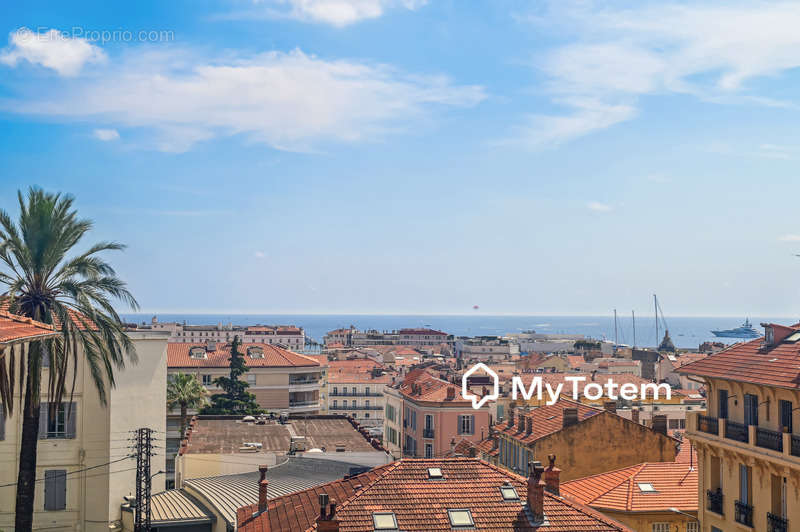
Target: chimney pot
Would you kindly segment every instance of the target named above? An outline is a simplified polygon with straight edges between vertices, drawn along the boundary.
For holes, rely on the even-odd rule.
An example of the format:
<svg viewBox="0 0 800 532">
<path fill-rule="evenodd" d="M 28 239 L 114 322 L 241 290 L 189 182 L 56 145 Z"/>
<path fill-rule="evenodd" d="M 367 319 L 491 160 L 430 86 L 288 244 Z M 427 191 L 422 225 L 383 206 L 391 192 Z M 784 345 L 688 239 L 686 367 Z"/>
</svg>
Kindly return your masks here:
<svg viewBox="0 0 800 532">
<path fill-rule="evenodd" d="M 617 404 L 616 401 L 606 401 L 604 404 L 604 409 L 609 412 L 612 413 L 616 413 Z"/>
<path fill-rule="evenodd" d="M 640 413 L 638 408 L 633 408 L 632 411 L 631 420 L 638 424 L 640 423 Z"/>
<path fill-rule="evenodd" d="M 532 433 L 533 423 L 532 419 L 533 418 L 529 417 L 526 420 L 526 427 L 525 431 L 528 436 Z"/>
<path fill-rule="evenodd" d="M 258 506 L 258 510 L 260 513 L 267 510 L 268 496 L 268 482 L 265 478 L 259 482 Z"/>
<path fill-rule="evenodd" d="M 652 429 L 656 432 L 660 433 L 667 436 L 667 415 L 656 415 L 658 416 L 653 416 L 652 421 Z"/>
<path fill-rule="evenodd" d="M 548 455 L 549 463 L 548 467 L 544 470 L 545 489 L 552 494 L 559 496 L 560 494 L 560 474 L 561 470 L 555 466 L 556 455 L 553 454 Z"/>
<path fill-rule="evenodd" d="M 525 422 L 525 418 L 523 413 L 519 413 L 518 416 L 518 432 L 522 432 L 524 430 Z"/>
</svg>

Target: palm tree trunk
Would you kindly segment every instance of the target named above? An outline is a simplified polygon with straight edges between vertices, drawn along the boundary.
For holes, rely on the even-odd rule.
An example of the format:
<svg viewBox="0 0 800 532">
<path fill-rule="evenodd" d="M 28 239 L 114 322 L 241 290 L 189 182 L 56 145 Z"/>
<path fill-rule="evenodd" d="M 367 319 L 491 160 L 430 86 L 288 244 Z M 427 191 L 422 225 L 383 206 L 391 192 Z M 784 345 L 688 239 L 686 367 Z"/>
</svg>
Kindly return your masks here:
<svg viewBox="0 0 800 532">
<path fill-rule="evenodd" d="M 24 407 L 19 414 L 23 416 L 18 479 L 17 485 L 15 515 L 15 532 L 30 532 L 32 528 L 34 505 L 35 485 L 39 424 L 40 406 L 34 386 L 38 388 L 32 381 L 40 382 L 41 373 L 41 364 L 32 364 L 29 360 L 24 402 Z M 32 366 L 38 366 L 35 370 Z"/>
<path fill-rule="evenodd" d="M 181 425 L 180 429 L 181 441 L 185 436 L 186 429 L 187 413 L 187 407 L 185 403 L 181 403 L 180 409 L 181 421 Z"/>
</svg>

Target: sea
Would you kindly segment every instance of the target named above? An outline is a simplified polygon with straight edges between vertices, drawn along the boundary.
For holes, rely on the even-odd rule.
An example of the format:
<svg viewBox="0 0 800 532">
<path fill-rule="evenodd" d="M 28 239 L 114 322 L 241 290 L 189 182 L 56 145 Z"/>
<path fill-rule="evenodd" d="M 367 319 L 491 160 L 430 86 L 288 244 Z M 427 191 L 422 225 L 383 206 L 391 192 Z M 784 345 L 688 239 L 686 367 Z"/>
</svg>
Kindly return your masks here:
<svg viewBox="0 0 800 532">
<path fill-rule="evenodd" d="M 530 331 L 548 334 L 582 334 L 589 338 L 615 340 L 614 316 L 528 316 L 506 315 L 383 315 L 355 314 L 351 315 L 281 314 L 158 314 L 158 320 L 164 322 L 179 322 L 191 325 L 224 324 L 245 325 L 295 325 L 304 328 L 306 336 L 320 342 L 328 331 L 352 325 L 361 330 L 369 329 L 389 331 L 405 328 L 432 328 L 458 336 L 502 335 Z M 733 338 L 717 338 L 710 331 L 740 327 L 745 318 L 715 317 L 670 317 L 665 321 L 673 342 L 679 348 L 696 348 L 705 341 L 720 341 L 726 343 L 741 341 Z M 635 345 L 642 347 L 657 346 L 664 334 L 664 325 L 659 322 L 659 338 L 656 337 L 656 325 L 653 317 L 636 317 Z M 631 317 L 618 317 L 616 332 L 617 343 L 634 345 L 634 329 Z M 799 319 L 795 317 L 749 317 L 755 328 L 761 333 L 760 323 L 767 322 L 785 324 L 798 323 Z M 126 321 L 135 323 L 150 322 L 153 314 L 122 314 Z"/>
</svg>

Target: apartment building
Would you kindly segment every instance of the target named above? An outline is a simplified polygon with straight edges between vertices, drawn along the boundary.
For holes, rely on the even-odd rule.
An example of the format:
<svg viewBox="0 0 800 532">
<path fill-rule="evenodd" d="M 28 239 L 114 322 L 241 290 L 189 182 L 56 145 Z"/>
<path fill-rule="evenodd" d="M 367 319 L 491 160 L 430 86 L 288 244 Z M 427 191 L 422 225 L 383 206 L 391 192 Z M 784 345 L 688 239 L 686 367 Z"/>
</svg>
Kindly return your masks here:
<svg viewBox="0 0 800 532">
<path fill-rule="evenodd" d="M 166 356 L 167 334 L 159 331 L 136 331 L 129 333 L 139 359 L 137 364 L 127 364 L 124 370 L 116 369 L 116 387 L 106 385 L 107 405 L 102 406 L 83 353 L 78 353 L 74 392 L 64 397 L 64 404 L 50 416 L 46 386 L 43 387 L 36 478 L 43 480 L 36 485 L 34 529 L 71 530 L 102 532 L 120 529 L 122 498 L 135 492 L 135 461 L 131 456 L 129 439 L 136 428 L 148 427 L 156 431 L 156 445 L 162 445 L 166 427 L 164 413 L 166 397 Z M 15 415 L 0 421 L 0 486 L 0 529 L 12 529 L 14 521 L 15 483 L 17 478 L 22 419 L 15 407 Z M 10 348 L 3 330 L 9 321 L 19 324 L 31 323 L 3 312 L 0 316 L 0 357 L 10 356 L 10 349 L 21 350 L 26 345 L 17 341 L 28 339 L 22 336 L 14 340 L 18 344 Z M 164 453 L 158 453 L 150 459 L 153 473 L 165 470 Z M 153 493 L 163 491 L 165 483 L 164 475 L 153 477 Z M 42 381 L 47 382 L 49 368 L 44 367 Z M 17 389 L 17 409 L 21 399 Z"/>
<path fill-rule="evenodd" d="M 244 376 L 249 385 L 248 391 L 253 394 L 261 407 L 268 411 L 278 413 L 282 412 L 312 414 L 320 413 L 323 407 L 321 399 L 324 394 L 323 386 L 325 367 L 313 356 L 295 353 L 274 345 L 259 343 L 242 343 L 239 348 L 249 369 Z M 211 395 L 221 391 L 213 382 L 217 377 L 228 376 L 231 344 L 209 341 L 202 343 L 169 342 L 167 349 L 167 374 L 182 373 L 195 374 Z M 167 412 L 167 468 L 170 485 L 174 479 L 174 459 L 180 443 L 180 413 L 178 408 Z M 190 415 L 197 412 L 189 411 Z"/>
<path fill-rule="evenodd" d="M 364 427 L 383 427 L 385 403 L 384 395 L 385 387 L 391 383 L 391 377 L 377 367 L 367 371 L 344 371 L 340 368 L 332 370 L 328 375 L 327 390 L 327 411 L 332 414 L 349 415 Z"/>
<path fill-rule="evenodd" d="M 305 347 L 305 334 L 303 328 L 291 325 L 267 325 L 241 326 L 230 324 L 225 325 L 221 323 L 214 325 L 190 325 L 173 322 L 159 322 L 155 315 L 149 324 L 139 324 L 136 328 L 168 331 L 170 335 L 169 342 L 198 343 L 205 342 L 228 343 L 232 341 L 234 336 L 238 336 L 243 343 L 255 343 L 275 345 L 295 351 L 303 351 Z"/>
<path fill-rule="evenodd" d="M 401 383 L 393 387 L 388 385 L 385 392 L 386 406 L 384 424 L 384 446 L 396 457 L 443 457 L 452 450 L 454 445 L 462 439 L 477 442 L 486 436 L 492 419 L 488 403 L 476 410 L 472 408 L 472 402 L 463 399 L 457 386 L 432 375 L 423 369 L 416 369 L 409 372 Z"/>
<path fill-rule="evenodd" d="M 705 531 L 754 530 L 758 532 L 784 532 L 800 525 L 800 428 L 796 421 L 800 398 L 800 324 L 789 326 L 766 323 L 764 337 L 733 345 L 727 349 L 681 367 L 678 371 L 704 384 L 707 391 L 708 402 L 707 411 L 691 413 L 688 418 L 687 435 L 698 450 L 700 516 Z"/>
<path fill-rule="evenodd" d="M 324 338 L 324 345 L 338 344 L 345 347 L 375 346 L 382 345 L 433 346 L 441 344 L 453 344 L 453 336 L 441 331 L 425 328 L 407 328 L 391 331 L 380 331 L 374 330 L 360 331 L 353 326 L 327 332 Z"/>
<path fill-rule="evenodd" d="M 460 337 L 455 340 L 455 353 L 456 357 L 464 361 L 470 361 L 472 360 L 484 362 L 507 360 L 520 353 L 519 345 L 506 338 L 495 336 L 480 336 L 476 337 Z"/>
</svg>

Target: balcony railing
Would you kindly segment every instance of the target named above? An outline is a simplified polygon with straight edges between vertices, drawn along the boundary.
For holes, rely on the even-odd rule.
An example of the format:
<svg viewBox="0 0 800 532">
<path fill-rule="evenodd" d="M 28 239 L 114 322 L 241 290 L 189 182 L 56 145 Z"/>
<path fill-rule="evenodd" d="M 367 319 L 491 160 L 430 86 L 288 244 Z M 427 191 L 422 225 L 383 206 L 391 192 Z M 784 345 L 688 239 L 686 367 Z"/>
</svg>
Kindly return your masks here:
<svg viewBox="0 0 800 532">
<path fill-rule="evenodd" d="M 723 494 L 720 488 L 713 490 L 707 490 L 707 501 L 708 499 L 707 509 L 718 514 L 723 515 Z"/>
<path fill-rule="evenodd" d="M 788 521 L 786 518 L 767 512 L 767 525 L 768 523 L 767 532 L 787 532 L 788 528 Z"/>
<path fill-rule="evenodd" d="M 735 503 L 735 521 L 746 526 L 753 527 L 752 513 L 753 515 L 753 507 L 746 503 L 736 500 Z"/>
<path fill-rule="evenodd" d="M 791 455 L 796 456 L 800 456 L 800 436 L 792 435 L 791 438 Z"/>
<path fill-rule="evenodd" d="M 738 423 L 728 420 L 725 425 L 725 437 L 729 439 L 746 443 L 749 441 L 748 426 L 743 424 Z"/>
<path fill-rule="evenodd" d="M 423 438 L 434 438 L 434 430 L 431 428 L 427 428 L 423 429 Z"/>
<path fill-rule="evenodd" d="M 701 431 L 709 434 L 718 435 L 719 431 L 719 422 L 717 418 L 703 415 L 698 415 L 698 429 Z"/>
<path fill-rule="evenodd" d="M 352 405 L 348 406 L 338 405 L 331 405 L 329 409 L 336 410 L 383 410 L 383 406 L 373 405 L 368 406 L 360 405 L 356 406 Z"/>
<path fill-rule="evenodd" d="M 297 407 L 318 406 L 319 404 L 319 400 L 314 400 L 310 401 L 294 401 L 289 403 L 289 407 Z"/>
<path fill-rule="evenodd" d="M 335 397 L 382 397 L 384 393 L 378 393 L 372 392 L 368 393 L 360 392 L 350 392 L 336 391 L 338 392 L 331 393 L 330 396 Z"/>
<path fill-rule="evenodd" d="M 756 445 L 765 448 L 780 452 L 783 452 L 783 437 L 782 433 L 762 428 L 756 428 Z"/>
</svg>

